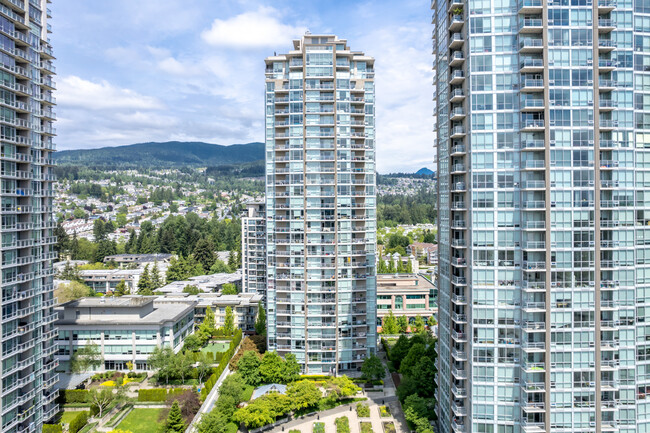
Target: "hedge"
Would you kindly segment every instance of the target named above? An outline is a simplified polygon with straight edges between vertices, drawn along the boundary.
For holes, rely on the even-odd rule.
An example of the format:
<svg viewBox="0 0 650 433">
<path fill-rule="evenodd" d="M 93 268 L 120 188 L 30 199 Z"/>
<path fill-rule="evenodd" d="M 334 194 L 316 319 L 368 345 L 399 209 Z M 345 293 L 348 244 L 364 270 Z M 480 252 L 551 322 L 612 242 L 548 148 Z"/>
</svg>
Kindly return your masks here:
<svg viewBox="0 0 650 433">
<path fill-rule="evenodd" d="M 218 366 L 213 368 L 213 372 L 206 381 L 201 391 L 201 399 L 204 400 L 211 391 L 233 356 L 237 347 L 241 341 L 243 335 L 241 329 L 237 329 L 231 341 L 230 342 L 228 350 L 222 353 Z"/>
<path fill-rule="evenodd" d="M 156 388 L 152 389 L 138 389 L 138 401 L 153 401 L 162 402 L 166 401 L 167 395 L 167 390 L 162 388 Z"/>
<path fill-rule="evenodd" d="M 90 401 L 90 390 L 65 390 L 65 403 L 86 403 Z"/>
<path fill-rule="evenodd" d="M 76 433 L 80 430 L 87 424 L 88 420 L 88 411 L 84 411 L 79 413 L 76 417 L 72 419 L 69 425 L 68 432 L 71 433 Z"/>
<path fill-rule="evenodd" d="M 335 422 L 336 426 L 336 429 L 337 433 L 350 433 L 350 429 L 349 420 L 347 416 L 343 416 L 343 417 L 336 418 Z"/>
<path fill-rule="evenodd" d="M 62 433 L 62 425 L 60 424 L 43 424 L 42 433 Z"/>
<path fill-rule="evenodd" d="M 326 381 L 332 378 L 332 376 L 326 375 L 300 375 L 300 380 L 322 381 Z"/>
</svg>

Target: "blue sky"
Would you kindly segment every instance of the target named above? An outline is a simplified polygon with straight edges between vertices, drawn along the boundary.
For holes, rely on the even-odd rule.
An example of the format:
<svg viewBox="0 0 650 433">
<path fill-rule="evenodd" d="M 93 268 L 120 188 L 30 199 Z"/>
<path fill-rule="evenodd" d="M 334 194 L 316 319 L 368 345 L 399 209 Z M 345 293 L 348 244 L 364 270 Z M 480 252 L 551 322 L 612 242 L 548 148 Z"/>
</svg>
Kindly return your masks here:
<svg viewBox="0 0 650 433">
<path fill-rule="evenodd" d="M 127 144 L 146 141 L 193 140 L 222 144 L 264 141 L 263 109 L 264 57 L 291 49 L 291 40 L 300 36 L 307 29 L 314 33 L 332 33 L 348 40 L 352 48 L 376 57 L 377 127 L 377 168 L 382 173 L 403 170 L 416 170 L 423 166 L 433 167 L 433 126 L 431 31 L 429 3 L 421 0 L 341 1 L 277 0 L 264 2 L 253 0 L 116 0 L 106 1 L 58 0 L 51 4 L 53 32 L 52 41 L 57 59 L 58 149 L 89 148 Z"/>
</svg>

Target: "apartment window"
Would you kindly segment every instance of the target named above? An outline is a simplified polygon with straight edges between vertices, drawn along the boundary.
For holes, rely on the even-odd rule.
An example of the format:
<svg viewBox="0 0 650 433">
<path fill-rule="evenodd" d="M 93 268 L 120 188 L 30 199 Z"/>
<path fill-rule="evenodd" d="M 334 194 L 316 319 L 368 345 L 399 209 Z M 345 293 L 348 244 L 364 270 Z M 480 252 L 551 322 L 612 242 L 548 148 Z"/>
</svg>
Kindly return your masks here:
<svg viewBox="0 0 650 433">
<path fill-rule="evenodd" d="M 476 170 L 479 169 L 494 169 L 494 155 L 491 153 L 475 153 L 472 158 L 472 169 Z"/>
<path fill-rule="evenodd" d="M 593 51 L 586 49 L 575 49 L 571 51 L 572 62 L 572 66 L 576 67 L 581 66 L 591 66 L 593 61 Z"/>
<path fill-rule="evenodd" d="M 548 29 L 548 42 L 549 46 L 569 46 L 569 34 L 570 34 L 568 29 Z"/>
<path fill-rule="evenodd" d="M 494 203 L 493 192 L 473 192 L 473 207 L 478 208 L 494 208 Z"/>
<path fill-rule="evenodd" d="M 470 31 L 472 34 L 485 33 L 491 33 L 491 17 L 472 17 L 470 20 Z"/>
<path fill-rule="evenodd" d="M 473 91 L 492 91 L 492 75 L 471 75 L 471 86 Z M 648 76 L 648 86 L 650 89 L 650 76 Z"/>
<path fill-rule="evenodd" d="M 472 96 L 472 111 L 485 111 L 493 109 L 493 94 L 476 94 Z"/>
<path fill-rule="evenodd" d="M 483 189 L 488 188 L 494 188 L 493 173 L 474 173 L 473 176 L 473 188 L 479 188 Z"/>
<path fill-rule="evenodd" d="M 569 90 L 553 89 L 549 89 L 549 98 L 552 106 L 567 106 L 571 105 L 571 94 Z M 593 94 L 592 99 L 593 101 Z"/>
<path fill-rule="evenodd" d="M 491 36 L 475 36 L 470 39 L 470 49 L 471 53 L 480 53 L 491 52 L 492 48 L 492 40 Z"/>
<path fill-rule="evenodd" d="M 475 72 L 485 72 L 492 71 L 492 56 L 488 55 L 484 56 L 477 55 L 472 57 L 471 70 Z"/>
<path fill-rule="evenodd" d="M 494 33 L 511 33 L 516 30 L 517 24 L 516 18 L 512 16 L 504 16 L 500 17 L 498 15 L 495 19 L 495 28 Z"/>
<path fill-rule="evenodd" d="M 549 86 L 569 86 L 571 82 L 570 81 L 570 71 L 561 69 L 549 69 Z"/>
<path fill-rule="evenodd" d="M 569 26 L 569 9 L 557 9 L 553 8 L 548 10 L 548 24 L 556 26 Z"/>
<path fill-rule="evenodd" d="M 493 129 L 493 114 L 472 114 L 472 130 L 480 130 Z"/>
<path fill-rule="evenodd" d="M 494 143 L 493 134 L 489 133 L 477 133 L 470 136 L 472 148 L 474 150 L 490 150 L 494 148 Z"/>
</svg>

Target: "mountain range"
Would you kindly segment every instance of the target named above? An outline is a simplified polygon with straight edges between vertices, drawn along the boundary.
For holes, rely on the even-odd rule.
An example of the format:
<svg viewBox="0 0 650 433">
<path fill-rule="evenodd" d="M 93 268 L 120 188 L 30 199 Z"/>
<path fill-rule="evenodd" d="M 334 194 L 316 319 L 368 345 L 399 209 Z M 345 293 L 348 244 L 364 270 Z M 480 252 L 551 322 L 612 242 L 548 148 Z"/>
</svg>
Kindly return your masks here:
<svg viewBox="0 0 650 433">
<path fill-rule="evenodd" d="M 169 142 L 151 142 L 93 149 L 65 150 L 54 153 L 54 159 L 59 164 L 65 164 L 93 166 L 136 167 L 168 167 L 181 165 L 212 166 L 247 163 L 264 160 L 264 144 L 257 142 L 243 144 L 221 145 L 202 142 L 187 142 L 171 141 Z"/>
</svg>

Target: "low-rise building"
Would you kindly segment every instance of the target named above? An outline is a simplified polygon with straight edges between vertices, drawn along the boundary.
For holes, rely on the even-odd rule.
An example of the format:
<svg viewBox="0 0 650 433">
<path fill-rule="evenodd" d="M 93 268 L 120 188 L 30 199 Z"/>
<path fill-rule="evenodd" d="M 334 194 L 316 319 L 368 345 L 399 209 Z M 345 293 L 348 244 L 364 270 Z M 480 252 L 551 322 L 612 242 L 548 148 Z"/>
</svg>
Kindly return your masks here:
<svg viewBox="0 0 650 433">
<path fill-rule="evenodd" d="M 104 259 L 104 263 L 113 262 L 117 263 L 120 267 L 124 267 L 131 265 L 144 266 L 148 264 L 152 265 L 156 262 L 160 264 L 168 264 L 173 256 L 172 254 L 166 254 L 160 253 L 158 254 L 121 254 L 106 256 Z"/>
<path fill-rule="evenodd" d="M 226 311 L 226 307 L 231 307 L 234 317 L 235 325 L 245 332 L 253 332 L 255 323 L 257 319 L 259 303 L 262 301 L 262 295 L 249 293 L 240 293 L 236 295 L 222 295 L 218 293 L 204 293 L 197 295 L 192 295 L 180 293 L 158 297 L 158 302 L 187 302 L 195 304 L 194 319 L 196 325 L 200 324 L 204 319 L 207 307 L 211 308 L 215 315 L 215 323 L 217 327 L 223 326 L 225 322 Z"/>
<path fill-rule="evenodd" d="M 142 267 L 137 269 L 115 269 L 93 270 L 80 270 L 79 274 L 83 282 L 95 291 L 104 294 L 114 291 L 120 281 L 124 280 L 127 287 L 134 294 L 137 290 L 137 285 L 143 271 Z M 161 269 L 161 275 L 165 275 Z"/>
<path fill-rule="evenodd" d="M 220 292 L 225 284 L 234 284 L 238 290 L 241 288 L 242 274 L 240 269 L 233 273 L 220 273 L 191 277 L 186 280 L 179 281 L 175 281 L 157 289 L 156 292 L 160 292 L 164 294 L 178 294 L 182 293 L 184 288 L 190 285 L 195 286 L 202 292 Z"/>
<path fill-rule="evenodd" d="M 417 315 L 421 316 L 426 320 L 437 313 L 437 293 L 435 285 L 429 280 L 423 276 L 418 274 L 377 274 L 377 325 L 381 326 L 384 317 L 388 316 L 392 310 L 394 316 L 407 316 L 409 323 L 413 323 Z"/>
<path fill-rule="evenodd" d="M 414 256 L 418 259 L 422 259 L 428 264 L 433 264 L 437 262 L 437 257 L 438 245 L 430 243 L 415 242 L 407 247 L 407 253 Z"/>
<path fill-rule="evenodd" d="M 103 363 L 96 371 L 111 370 L 127 370 L 127 362 L 132 362 L 135 370 L 148 370 L 147 359 L 156 347 L 169 346 L 177 353 L 182 347 L 185 337 L 193 332 L 194 320 L 195 302 L 191 300 L 159 302 L 155 296 L 136 296 L 82 298 L 62 304 L 54 310 L 59 317 L 54 325 L 60 330 L 57 338 L 59 367 L 63 371 L 69 370 L 71 356 L 78 348 L 95 343 L 101 352 Z"/>
</svg>

